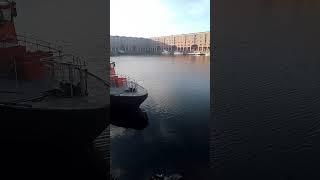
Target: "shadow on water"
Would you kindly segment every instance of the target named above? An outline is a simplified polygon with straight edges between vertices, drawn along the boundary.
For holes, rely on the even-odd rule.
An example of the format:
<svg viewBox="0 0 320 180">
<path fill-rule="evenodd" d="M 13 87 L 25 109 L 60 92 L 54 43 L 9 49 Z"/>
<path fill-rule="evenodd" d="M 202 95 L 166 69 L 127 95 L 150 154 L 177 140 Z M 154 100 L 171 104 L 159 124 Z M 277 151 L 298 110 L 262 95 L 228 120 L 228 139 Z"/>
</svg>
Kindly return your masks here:
<svg viewBox="0 0 320 180">
<path fill-rule="evenodd" d="M 23 179 L 44 179 L 52 178 L 57 179 L 80 179 L 105 180 L 109 175 L 109 165 L 104 155 L 94 142 L 88 144 L 81 141 L 77 142 L 67 138 L 62 139 L 51 138 L 53 139 L 47 139 L 45 134 L 43 138 L 39 137 L 38 139 L 21 139 L 7 136 L 4 132 L 0 138 L 0 179 Z M 6 120 L 3 115 L 3 110 L 0 114 L 1 119 Z M 17 116 L 16 117 L 21 119 L 25 117 Z M 15 117 L 8 120 L 14 121 Z M 107 139 L 103 139 L 104 142 L 107 142 Z M 3 178 L 5 177 L 11 177 L 9 178 Z"/>
<path fill-rule="evenodd" d="M 112 109 L 110 114 L 111 118 L 111 124 L 119 127 L 128 128 L 132 129 L 141 130 L 145 129 L 148 125 L 148 116 L 146 112 L 142 109 L 138 108 L 140 109 L 129 109 L 131 110 L 125 109 L 127 110 L 121 109 Z"/>
<path fill-rule="evenodd" d="M 37 178 L 46 179 L 49 177 L 53 177 L 59 179 L 76 179 L 81 177 L 85 177 L 91 179 L 107 179 L 107 162 L 102 158 L 97 150 L 93 147 L 82 147 L 70 146 L 48 142 L 23 142 L 1 141 L 0 158 L 1 159 L 0 163 L 1 167 L 0 172 L 0 179 L 7 179 L 1 176 L 10 177 L 10 179 L 14 179 L 22 177 L 24 178 L 31 179 Z"/>
</svg>

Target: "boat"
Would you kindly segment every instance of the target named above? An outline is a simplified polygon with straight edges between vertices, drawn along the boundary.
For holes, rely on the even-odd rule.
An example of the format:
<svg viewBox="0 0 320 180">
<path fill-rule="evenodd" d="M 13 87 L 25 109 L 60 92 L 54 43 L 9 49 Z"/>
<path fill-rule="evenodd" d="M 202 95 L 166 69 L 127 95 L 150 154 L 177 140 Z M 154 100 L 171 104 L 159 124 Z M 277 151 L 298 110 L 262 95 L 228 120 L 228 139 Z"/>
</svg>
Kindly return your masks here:
<svg viewBox="0 0 320 180">
<path fill-rule="evenodd" d="M 184 55 L 183 52 L 177 51 L 176 52 L 175 50 L 174 55 Z"/>
<path fill-rule="evenodd" d="M 160 53 L 163 55 L 170 55 L 170 53 L 171 52 L 164 50 Z"/>
<path fill-rule="evenodd" d="M 127 110 L 119 109 L 113 109 L 110 113 L 110 124 L 115 125 L 113 126 L 121 127 L 129 129 L 142 130 L 144 129 L 149 125 L 147 111 L 146 113 L 143 109 L 137 108 L 139 109 L 125 109 Z"/>
<path fill-rule="evenodd" d="M 121 108 L 132 109 L 139 108 L 140 106 L 148 96 L 148 93 L 146 89 L 141 86 L 129 77 L 121 76 L 115 73 L 115 62 L 110 62 L 110 100 L 111 108 Z"/>
<path fill-rule="evenodd" d="M 174 174 L 166 176 L 167 175 L 161 174 L 156 174 L 149 179 L 151 180 L 182 180 L 183 178 L 183 176 L 179 174 Z"/>
<path fill-rule="evenodd" d="M 188 53 L 188 55 L 192 55 L 197 56 L 206 55 L 204 53 L 200 52 L 192 52 Z"/>
<path fill-rule="evenodd" d="M 125 54 L 125 51 L 123 50 L 118 50 L 118 54 Z"/>
<path fill-rule="evenodd" d="M 40 40 L 17 34 L 15 27 L 14 19 L 17 15 L 16 4 L 14 1 L 8 1 L 0 0 L 0 99 L 0 114 L 1 118 L 0 127 L 0 138 L 4 140 L 39 140 L 63 142 L 86 143 L 90 143 L 108 126 L 107 117 L 109 108 L 107 91 L 110 86 L 99 77 L 88 71 L 86 60 L 74 55 L 66 54 L 60 49 L 50 43 Z"/>
</svg>

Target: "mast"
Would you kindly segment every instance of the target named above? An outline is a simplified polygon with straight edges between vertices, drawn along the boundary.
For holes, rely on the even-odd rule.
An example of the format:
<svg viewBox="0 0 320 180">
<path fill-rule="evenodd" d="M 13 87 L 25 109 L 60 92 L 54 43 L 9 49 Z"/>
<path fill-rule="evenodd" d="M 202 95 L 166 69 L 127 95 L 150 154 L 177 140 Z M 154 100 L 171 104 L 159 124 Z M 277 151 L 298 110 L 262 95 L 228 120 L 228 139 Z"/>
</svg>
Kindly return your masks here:
<svg viewBox="0 0 320 180">
<path fill-rule="evenodd" d="M 0 40 L 3 44 L 10 43 L 17 43 L 17 36 L 15 27 L 14 22 L 14 17 L 18 16 L 17 15 L 16 7 L 16 3 L 13 1 L 0 0 Z"/>
</svg>

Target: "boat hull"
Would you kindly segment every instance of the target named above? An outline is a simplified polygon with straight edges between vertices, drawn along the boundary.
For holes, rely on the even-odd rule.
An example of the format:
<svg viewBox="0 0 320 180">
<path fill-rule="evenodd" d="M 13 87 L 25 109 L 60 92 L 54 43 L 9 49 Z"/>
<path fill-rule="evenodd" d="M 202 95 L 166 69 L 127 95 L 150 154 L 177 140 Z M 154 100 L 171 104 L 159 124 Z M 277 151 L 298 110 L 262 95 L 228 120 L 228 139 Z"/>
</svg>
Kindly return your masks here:
<svg viewBox="0 0 320 180">
<path fill-rule="evenodd" d="M 106 107 L 100 108 L 82 110 L 72 109 L 68 110 L 54 109 L 40 109 L 21 107 L 2 105 L 0 105 L 0 115 L 2 120 L 0 124 L 0 140 L 9 140 L 18 141 L 22 140 L 33 141 L 55 141 L 59 143 L 64 143 L 87 144 L 92 142 L 107 126 L 109 124 L 108 119 L 108 114 L 109 108 Z"/>
<path fill-rule="evenodd" d="M 139 108 L 140 106 L 148 96 L 147 92 L 146 94 L 145 94 L 138 96 L 124 96 L 110 95 L 110 98 L 111 108 L 117 108 L 134 109 Z"/>
<path fill-rule="evenodd" d="M 141 130 L 145 129 L 148 125 L 149 124 L 148 120 L 148 116 L 146 112 L 139 108 L 138 109 L 128 110 L 130 109 L 125 110 L 121 109 L 112 109 L 112 111 L 110 113 L 110 124 L 111 124 L 115 126 L 133 129 L 140 130 Z"/>
</svg>

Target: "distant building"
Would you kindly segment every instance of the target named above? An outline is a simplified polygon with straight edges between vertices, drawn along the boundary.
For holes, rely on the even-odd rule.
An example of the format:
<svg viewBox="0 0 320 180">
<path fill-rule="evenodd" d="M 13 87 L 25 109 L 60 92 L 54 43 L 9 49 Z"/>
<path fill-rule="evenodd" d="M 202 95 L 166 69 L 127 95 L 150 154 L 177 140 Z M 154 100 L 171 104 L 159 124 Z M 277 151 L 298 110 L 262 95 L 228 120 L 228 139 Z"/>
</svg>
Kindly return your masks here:
<svg viewBox="0 0 320 180">
<path fill-rule="evenodd" d="M 150 38 L 153 40 L 157 42 L 158 42 L 158 46 L 161 50 L 174 51 L 188 51 L 186 52 L 195 51 L 206 52 L 210 51 L 210 31 L 206 31 L 208 32 L 202 32 L 186 34 L 175 35 L 158 37 Z"/>
<path fill-rule="evenodd" d="M 148 38 L 127 37 L 123 36 L 110 36 L 110 42 L 111 54 L 116 54 L 120 53 L 127 54 L 154 54 L 162 52 L 163 50 L 172 51 L 177 51 L 192 52 L 197 51 L 202 52 L 206 52 L 210 51 L 210 31 L 206 32 L 202 32 L 186 34 L 175 35 L 158 37 Z"/>
<path fill-rule="evenodd" d="M 145 38 L 130 37 L 120 36 L 111 36 L 110 39 L 111 54 L 123 53 L 130 54 L 144 54 L 156 52 L 154 51 L 156 50 L 152 47 L 155 47 L 156 42 L 153 41 L 153 40 Z"/>
</svg>

